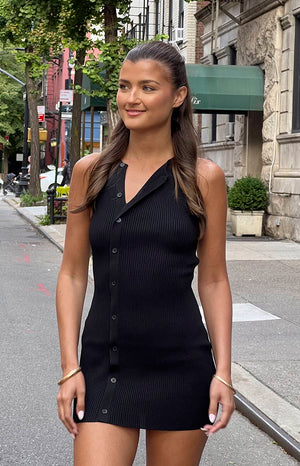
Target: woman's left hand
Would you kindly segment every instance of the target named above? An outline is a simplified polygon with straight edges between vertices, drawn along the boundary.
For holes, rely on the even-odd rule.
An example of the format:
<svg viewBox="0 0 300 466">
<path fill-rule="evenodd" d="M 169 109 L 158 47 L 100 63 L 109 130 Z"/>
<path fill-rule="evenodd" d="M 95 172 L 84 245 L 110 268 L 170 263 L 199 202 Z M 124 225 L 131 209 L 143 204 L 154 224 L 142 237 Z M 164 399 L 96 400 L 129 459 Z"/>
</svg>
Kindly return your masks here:
<svg viewBox="0 0 300 466">
<path fill-rule="evenodd" d="M 234 397 L 233 399 L 234 394 L 232 390 L 223 383 L 214 377 L 213 378 L 210 387 L 210 394 L 209 417 L 210 421 L 213 423 L 212 425 L 208 424 L 204 425 L 202 429 L 209 436 L 221 429 L 226 427 L 235 408 Z M 219 404 L 221 407 L 221 415 L 219 419 L 215 421 L 218 411 L 218 408 Z M 231 384 L 231 380 L 226 380 L 227 382 Z"/>
</svg>

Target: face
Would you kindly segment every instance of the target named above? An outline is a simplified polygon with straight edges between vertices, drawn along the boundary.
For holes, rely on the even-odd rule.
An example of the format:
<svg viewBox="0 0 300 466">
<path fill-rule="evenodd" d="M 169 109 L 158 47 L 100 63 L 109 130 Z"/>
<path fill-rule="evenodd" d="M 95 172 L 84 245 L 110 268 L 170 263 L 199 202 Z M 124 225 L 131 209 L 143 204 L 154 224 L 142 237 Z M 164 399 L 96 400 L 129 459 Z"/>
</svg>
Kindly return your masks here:
<svg viewBox="0 0 300 466">
<path fill-rule="evenodd" d="M 180 106 L 186 97 L 187 90 L 184 86 L 176 90 L 172 84 L 168 69 L 160 63 L 154 60 L 141 60 L 135 63 L 127 60 L 123 64 L 120 72 L 119 89 L 117 95 L 117 102 L 120 115 L 126 127 L 131 130 L 143 130 L 159 128 L 165 125 L 171 126 L 171 119 L 173 108 Z"/>
</svg>

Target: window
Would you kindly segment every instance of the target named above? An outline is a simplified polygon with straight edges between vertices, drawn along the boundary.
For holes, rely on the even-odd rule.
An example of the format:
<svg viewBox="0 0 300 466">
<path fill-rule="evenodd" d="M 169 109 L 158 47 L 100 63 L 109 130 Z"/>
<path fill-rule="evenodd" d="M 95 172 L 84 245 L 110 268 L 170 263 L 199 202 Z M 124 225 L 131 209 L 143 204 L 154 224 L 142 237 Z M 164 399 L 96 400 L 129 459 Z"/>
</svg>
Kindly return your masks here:
<svg viewBox="0 0 300 466">
<path fill-rule="evenodd" d="M 229 64 L 232 65 L 236 65 L 236 48 L 234 46 L 230 46 L 229 49 L 230 54 L 229 55 Z M 229 122 L 235 122 L 235 113 L 234 115 L 233 113 L 229 115 Z"/>
<path fill-rule="evenodd" d="M 169 3 L 169 19 L 168 32 L 169 40 L 173 40 L 173 0 L 170 0 Z"/>
<path fill-rule="evenodd" d="M 300 16 L 295 18 L 295 36 L 294 59 L 294 76 L 293 97 L 293 111 L 292 128 L 292 132 L 300 132 Z"/>
<path fill-rule="evenodd" d="M 183 0 L 179 0 L 179 12 L 178 27 L 180 28 L 184 28 L 184 2 Z"/>
<path fill-rule="evenodd" d="M 211 138 L 212 142 L 216 142 L 217 138 L 217 115 L 218 114 L 214 113 L 212 115 L 212 136 Z M 216 55 L 214 53 L 213 56 L 213 64 L 216 65 L 218 64 L 218 60 Z"/>
</svg>

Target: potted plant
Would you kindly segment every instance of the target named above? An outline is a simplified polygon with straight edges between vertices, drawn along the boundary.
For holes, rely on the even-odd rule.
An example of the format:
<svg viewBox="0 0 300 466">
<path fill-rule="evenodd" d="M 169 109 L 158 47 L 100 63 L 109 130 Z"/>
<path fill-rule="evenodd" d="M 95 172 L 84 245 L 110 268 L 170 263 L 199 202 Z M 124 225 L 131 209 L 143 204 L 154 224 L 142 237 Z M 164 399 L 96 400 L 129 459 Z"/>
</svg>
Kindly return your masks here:
<svg viewBox="0 0 300 466">
<path fill-rule="evenodd" d="M 231 210 L 232 230 L 233 234 L 237 236 L 249 235 L 254 236 L 262 236 L 262 225 L 264 212 L 269 204 L 267 190 L 262 180 L 249 175 L 237 180 L 229 191 L 228 196 L 228 205 Z"/>
</svg>

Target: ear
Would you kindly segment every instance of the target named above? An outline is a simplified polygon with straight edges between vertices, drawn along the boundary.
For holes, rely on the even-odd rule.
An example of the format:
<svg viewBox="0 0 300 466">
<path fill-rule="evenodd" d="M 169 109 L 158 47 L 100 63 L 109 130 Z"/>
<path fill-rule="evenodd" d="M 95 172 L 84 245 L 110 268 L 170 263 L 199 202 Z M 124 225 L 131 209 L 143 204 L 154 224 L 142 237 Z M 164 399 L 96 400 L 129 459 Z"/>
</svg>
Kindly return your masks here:
<svg viewBox="0 0 300 466">
<path fill-rule="evenodd" d="M 182 86 L 176 90 L 175 98 L 174 101 L 173 108 L 177 108 L 178 107 L 183 103 L 187 95 L 187 88 L 186 86 Z"/>
</svg>

